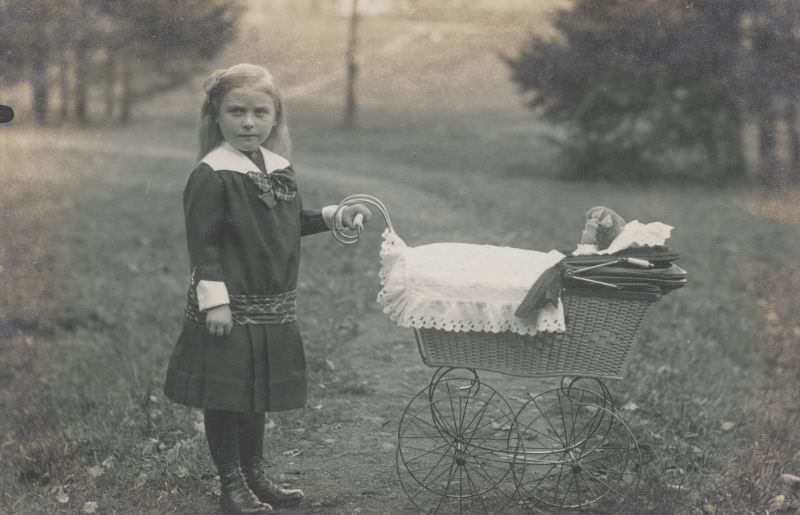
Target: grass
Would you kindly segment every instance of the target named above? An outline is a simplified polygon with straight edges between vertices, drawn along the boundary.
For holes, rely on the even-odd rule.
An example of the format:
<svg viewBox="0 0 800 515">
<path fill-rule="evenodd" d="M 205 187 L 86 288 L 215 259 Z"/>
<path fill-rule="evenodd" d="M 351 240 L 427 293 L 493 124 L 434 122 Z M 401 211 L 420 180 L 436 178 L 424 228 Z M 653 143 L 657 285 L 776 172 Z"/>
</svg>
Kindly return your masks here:
<svg viewBox="0 0 800 515">
<path fill-rule="evenodd" d="M 3 312 L 3 360 L 10 364 L 3 378 L 2 513 L 73 513 L 91 501 L 109 513 L 209 513 L 213 508 L 213 477 L 195 415 L 165 402 L 160 392 L 163 368 L 180 322 L 185 271 L 179 196 L 189 159 L 89 153 L 73 148 L 49 157 L 23 150 L 18 159 L 32 170 L 47 168 L 55 173 L 18 175 L 5 166 L 4 205 L 12 206 L 3 225 L 4 275 L 26 302 L 6 301 Z M 375 193 L 390 205 L 398 231 L 410 243 L 458 240 L 540 249 L 570 247 L 578 236 L 584 207 L 600 203 L 613 206 L 628 218 L 665 221 L 677 227 L 671 245 L 683 252 L 682 265 L 690 271 L 690 285 L 658 302 L 649 318 L 624 382 L 612 385 L 620 404 L 639 408 L 625 412 L 638 438 L 656 456 L 647 468 L 638 512 L 673 513 L 676 506 L 688 513 L 714 505 L 719 513 L 758 511 L 783 494 L 787 507 L 797 492 L 779 481 L 779 475 L 797 470 L 796 412 L 791 401 L 797 382 L 797 323 L 794 319 L 797 270 L 788 256 L 798 255 L 797 226 L 750 215 L 739 191 L 681 187 L 567 183 L 555 180 L 496 176 L 474 169 L 450 170 L 368 154 L 356 137 L 337 135 L 338 150 L 303 154 L 307 202 L 316 206 L 360 188 Z M 396 379 L 400 365 L 411 369 L 395 386 L 409 392 L 424 384 L 425 370 L 417 365 L 408 336 L 387 333 L 373 300 L 377 282 L 376 235 L 355 249 L 340 249 L 325 236 L 307 240 L 303 274 L 303 325 L 309 356 L 313 405 L 299 413 L 274 416 L 272 449 L 294 449 L 299 441 L 318 442 L 342 438 L 342 427 L 368 432 L 368 417 L 396 420 L 404 400 L 372 377 L 373 370 Z M 366 501 L 329 492 L 312 510 L 341 513 Z M 31 139 L 7 133 L 5 151 Z M 380 447 L 373 456 L 384 468 L 387 450 Z M 389 473 L 380 479 L 384 489 L 394 489 Z M 421 160 L 443 159 L 417 148 Z M 49 263 L 36 269 L 10 263 Z M 70 500 L 62 505 L 57 498 L 62 491 Z M 343 452 L 345 463 L 359 456 Z M 364 337 L 378 338 L 370 348 Z"/>
<path fill-rule="evenodd" d="M 677 227 L 669 244 L 683 255 L 680 264 L 690 272 L 690 285 L 655 304 L 623 381 L 609 384 L 648 459 L 631 513 L 794 513 L 800 504 L 798 487 L 781 480 L 781 474 L 800 475 L 800 417 L 796 405 L 800 365 L 798 302 L 800 241 L 795 196 L 762 198 L 743 190 L 694 186 L 562 182 L 554 178 L 552 153 L 541 136 L 547 131 L 520 110 L 498 67 L 477 92 L 467 80 L 451 85 L 424 78 L 443 75 L 443 56 L 429 51 L 435 39 L 418 39 L 413 54 L 431 57 L 413 68 L 392 53 L 378 53 L 365 87 L 359 131 L 340 132 L 333 85 L 322 94 L 290 99 L 297 163 L 306 204 L 319 206 L 356 191 L 373 193 L 388 204 L 397 230 L 410 245 L 451 240 L 538 249 L 571 248 L 579 236 L 586 208 L 599 204 L 612 206 L 628 219 L 660 220 Z M 0 387 L 0 512 L 25 514 L 90 512 L 107 513 L 215 513 L 215 483 L 197 413 L 168 403 L 160 393 L 165 364 L 180 326 L 187 273 L 179 195 L 191 163 L 193 95 L 180 91 L 140 112 L 136 125 L 112 130 L 3 128 L 0 251 Z M 305 240 L 301 279 L 301 320 L 308 354 L 310 403 L 306 409 L 270 416 L 267 456 L 284 481 L 306 487 L 310 498 L 297 513 L 395 513 L 412 512 L 394 474 L 394 431 L 405 404 L 431 375 L 421 363 L 410 333 L 393 328 L 376 306 L 379 231 L 372 231 L 358 247 L 342 249 L 324 235 Z M 317 50 L 329 65 L 339 51 L 327 47 L 342 23 L 316 24 L 316 39 L 293 38 L 291 58 L 311 59 Z M 386 93 L 378 89 L 395 65 L 421 79 Z M 486 380 L 515 392 L 540 390 L 542 384 L 488 374 Z M 374 27 L 366 39 L 375 48 L 408 28 L 404 24 Z M 278 70 L 286 70 L 290 88 L 310 78 L 272 52 Z M 470 65 L 450 58 L 465 77 L 479 76 Z M 490 62 L 487 52 L 474 61 L 480 66 Z"/>
</svg>

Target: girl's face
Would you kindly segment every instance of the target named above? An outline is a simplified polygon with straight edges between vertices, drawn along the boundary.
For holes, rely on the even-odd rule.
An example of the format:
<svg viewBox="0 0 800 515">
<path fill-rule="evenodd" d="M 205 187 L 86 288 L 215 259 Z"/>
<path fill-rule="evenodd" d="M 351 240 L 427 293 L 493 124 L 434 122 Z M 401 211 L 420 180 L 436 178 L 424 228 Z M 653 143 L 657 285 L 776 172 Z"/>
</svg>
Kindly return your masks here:
<svg viewBox="0 0 800 515">
<path fill-rule="evenodd" d="M 262 142 L 266 140 L 276 123 L 276 106 L 272 98 L 265 92 L 248 87 L 234 88 L 226 94 L 222 100 L 216 120 L 224 139 L 240 151 L 247 152 L 258 150 Z"/>
</svg>

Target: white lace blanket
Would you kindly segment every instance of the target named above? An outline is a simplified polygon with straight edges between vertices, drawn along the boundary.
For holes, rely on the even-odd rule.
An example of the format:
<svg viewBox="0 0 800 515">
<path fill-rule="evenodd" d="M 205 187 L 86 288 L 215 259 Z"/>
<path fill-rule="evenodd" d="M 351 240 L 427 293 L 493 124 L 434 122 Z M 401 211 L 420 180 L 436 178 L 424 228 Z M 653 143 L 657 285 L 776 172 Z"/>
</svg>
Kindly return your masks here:
<svg viewBox="0 0 800 515">
<path fill-rule="evenodd" d="M 562 259 L 564 255 L 554 250 L 547 253 L 504 247 L 455 243 L 440 243 L 409 247 L 393 232 L 386 230 L 383 235 L 380 276 L 382 287 L 377 300 L 393 321 L 404 327 L 433 328 L 457 332 L 472 331 L 497 332 L 510 331 L 524 335 L 532 335 L 539 331 L 563 332 L 565 327 L 562 303 L 542 309 L 535 321 L 515 317 L 514 313 L 539 275 Z"/>
</svg>

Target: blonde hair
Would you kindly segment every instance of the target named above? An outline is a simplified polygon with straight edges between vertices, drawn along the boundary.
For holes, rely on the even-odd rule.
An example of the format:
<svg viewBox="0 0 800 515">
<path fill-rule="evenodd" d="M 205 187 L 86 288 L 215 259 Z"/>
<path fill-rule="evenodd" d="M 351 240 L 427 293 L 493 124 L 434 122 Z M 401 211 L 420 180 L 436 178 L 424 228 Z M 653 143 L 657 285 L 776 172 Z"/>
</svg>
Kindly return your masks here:
<svg viewBox="0 0 800 515">
<path fill-rule="evenodd" d="M 203 86 L 206 95 L 202 107 L 199 133 L 200 159 L 212 150 L 221 144 L 224 139 L 217 123 L 217 119 L 222 101 L 227 93 L 236 88 L 249 87 L 263 92 L 270 96 L 276 107 L 276 124 L 263 144 L 268 149 L 290 160 L 291 146 L 291 140 L 286 119 L 286 114 L 280 92 L 271 75 L 264 67 L 250 64 L 242 63 L 227 68 L 214 71 L 206 80 Z"/>
</svg>

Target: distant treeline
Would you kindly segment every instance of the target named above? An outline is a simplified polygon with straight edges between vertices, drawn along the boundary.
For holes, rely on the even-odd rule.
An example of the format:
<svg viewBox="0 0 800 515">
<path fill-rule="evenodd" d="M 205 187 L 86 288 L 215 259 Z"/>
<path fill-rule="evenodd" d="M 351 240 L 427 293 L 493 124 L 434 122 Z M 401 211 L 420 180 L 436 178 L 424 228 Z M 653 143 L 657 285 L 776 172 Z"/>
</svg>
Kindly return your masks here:
<svg viewBox="0 0 800 515">
<path fill-rule="evenodd" d="M 779 186 L 800 179 L 800 146 L 797 105 L 800 98 L 800 2 L 780 0 L 576 0 L 572 6 L 558 11 L 553 18 L 557 34 L 550 37 L 534 36 L 515 57 L 506 57 L 516 81 L 528 98 L 530 107 L 565 129 L 566 137 L 560 142 L 568 169 L 583 177 L 641 177 L 658 173 L 686 173 L 724 181 L 747 177 L 747 164 L 757 160 L 756 171 L 764 185 Z M 755 135 L 749 140 L 757 142 L 757 159 L 746 159 L 745 134 Z"/>
<path fill-rule="evenodd" d="M 235 37 L 241 9 L 235 0 L 0 0 L 0 86 L 8 86 L 21 82 L 30 83 L 32 95 L 31 103 L 36 121 L 41 124 L 53 118 L 64 120 L 73 118 L 82 124 L 88 121 L 90 100 L 104 105 L 105 118 L 128 122 L 133 104 L 152 95 L 183 85 L 192 78 L 201 63 L 212 58 Z"/>
</svg>

